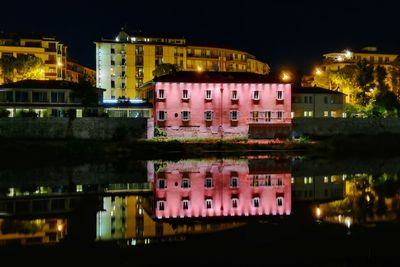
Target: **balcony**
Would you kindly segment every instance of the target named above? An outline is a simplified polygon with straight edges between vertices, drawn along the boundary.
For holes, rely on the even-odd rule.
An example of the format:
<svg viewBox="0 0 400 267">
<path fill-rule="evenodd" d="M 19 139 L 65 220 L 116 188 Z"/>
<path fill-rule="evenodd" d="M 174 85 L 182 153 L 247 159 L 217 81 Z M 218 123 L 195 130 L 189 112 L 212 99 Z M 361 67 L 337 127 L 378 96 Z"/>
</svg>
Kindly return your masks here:
<svg viewBox="0 0 400 267">
<path fill-rule="evenodd" d="M 284 118 L 280 119 L 276 118 L 269 118 L 260 117 L 256 118 L 249 118 L 248 121 L 249 124 L 279 124 L 283 123 L 286 124 L 290 124 L 291 122 L 291 118 Z"/>
</svg>

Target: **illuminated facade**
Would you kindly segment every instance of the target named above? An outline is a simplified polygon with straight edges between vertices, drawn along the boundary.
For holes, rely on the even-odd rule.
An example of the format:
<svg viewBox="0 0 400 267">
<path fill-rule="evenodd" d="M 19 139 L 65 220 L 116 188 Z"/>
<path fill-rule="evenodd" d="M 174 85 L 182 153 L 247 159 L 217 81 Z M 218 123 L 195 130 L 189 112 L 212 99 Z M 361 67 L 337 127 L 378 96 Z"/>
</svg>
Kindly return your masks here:
<svg viewBox="0 0 400 267">
<path fill-rule="evenodd" d="M 324 58 L 323 62 L 315 67 L 311 76 L 305 78 L 304 86 L 316 86 L 333 90 L 337 90 L 345 94 L 347 103 L 353 103 L 355 99 L 352 99 L 351 90 L 350 86 L 339 88 L 329 76 L 330 73 L 337 71 L 348 65 L 356 64 L 361 61 L 365 61 L 374 66 L 381 66 L 385 68 L 388 75 L 386 81 L 389 86 L 392 90 L 398 90 L 398 74 L 392 75 L 394 73 L 398 73 L 397 61 L 399 56 L 398 54 L 384 53 L 380 52 L 376 47 L 365 47 L 358 51 L 345 50 L 341 52 L 336 52 L 324 54 Z M 392 82 L 392 77 L 397 80 Z"/>
<path fill-rule="evenodd" d="M 340 118 L 345 116 L 345 95 L 340 92 L 322 88 L 316 87 L 293 87 L 292 94 L 292 118 L 304 117 L 319 118 L 325 117 Z"/>
<path fill-rule="evenodd" d="M 53 37 L 47 37 L 37 34 L 30 33 L 26 34 L 7 33 L 9 34 L 0 33 L 0 58 L 6 57 L 8 56 L 16 58 L 21 55 L 33 55 L 41 59 L 45 65 L 42 71 L 42 80 L 61 80 L 66 78 L 67 56 L 67 46 L 58 41 Z M 0 84 L 4 83 L 2 76 L 0 74 Z"/>
<path fill-rule="evenodd" d="M 181 70 L 193 70 L 231 72 L 248 72 L 260 74 L 267 74 L 269 71 L 269 65 L 258 60 L 252 55 L 246 52 L 217 45 L 191 42 L 182 37 L 154 36 L 146 35 L 142 33 L 131 34 L 121 31 L 115 39 L 106 39 L 96 42 L 96 59 L 97 87 L 106 88 L 105 99 L 116 99 L 120 97 L 133 98 L 138 98 L 143 97 L 138 90 L 141 85 L 153 79 L 153 71 L 157 65 L 164 63 L 177 64 Z"/>
<path fill-rule="evenodd" d="M 156 218 L 161 219 L 188 218 L 229 217 L 273 215 L 291 215 L 291 171 L 255 170 L 250 170 L 247 161 L 232 161 L 226 160 L 212 162 L 186 162 L 170 163 L 158 172 L 154 180 L 155 212 Z"/>
<path fill-rule="evenodd" d="M 75 60 L 68 58 L 67 64 L 66 75 L 65 81 L 66 80 L 78 83 L 80 79 L 87 79 L 94 87 L 96 84 L 96 71 L 88 67 L 84 66 L 80 64 Z"/>
<path fill-rule="evenodd" d="M 261 132 L 265 138 L 274 138 L 282 136 L 288 136 L 291 128 L 291 85 L 272 81 L 265 75 L 260 75 L 252 73 L 237 72 L 233 73 L 221 72 L 206 72 L 182 71 L 172 75 L 165 75 L 154 79 L 152 91 L 154 95 L 154 112 L 155 126 L 165 131 L 168 137 L 222 137 L 245 136 L 250 135 L 254 132 Z"/>
</svg>

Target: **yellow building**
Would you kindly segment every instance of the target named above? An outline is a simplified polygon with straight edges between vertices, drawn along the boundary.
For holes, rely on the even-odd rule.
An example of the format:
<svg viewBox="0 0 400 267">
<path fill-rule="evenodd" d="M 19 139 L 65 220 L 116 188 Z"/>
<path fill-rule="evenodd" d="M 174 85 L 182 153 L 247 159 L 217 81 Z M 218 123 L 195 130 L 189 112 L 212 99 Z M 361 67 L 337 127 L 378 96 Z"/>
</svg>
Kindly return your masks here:
<svg viewBox="0 0 400 267">
<path fill-rule="evenodd" d="M 42 71 L 42 80 L 61 80 L 66 77 L 67 55 L 67 46 L 58 41 L 53 37 L 47 37 L 34 33 L 23 34 L 11 33 L 0 33 L 0 58 L 7 56 L 11 56 L 16 58 L 22 55 L 33 55 L 41 59 L 45 65 Z M 2 76 L 0 74 L 0 84 L 4 83 Z"/>
<path fill-rule="evenodd" d="M 96 84 L 96 71 L 88 67 L 84 66 L 80 64 L 75 60 L 68 57 L 67 64 L 66 72 L 66 76 L 65 80 L 66 80 L 78 83 L 80 79 L 84 79 L 85 78 L 93 84 L 91 85 L 95 86 Z"/>
<path fill-rule="evenodd" d="M 201 42 L 193 42 L 181 37 L 162 36 L 146 35 L 142 33 L 128 34 L 122 30 L 115 39 L 103 39 L 96 44 L 97 87 L 106 89 L 104 99 L 116 99 L 120 97 L 133 98 L 137 98 L 144 97 L 139 94 L 137 89 L 144 83 L 153 79 L 153 71 L 157 65 L 164 63 L 177 64 L 182 70 L 215 71 L 226 71 L 249 72 L 260 74 L 267 74 L 269 71 L 269 65 L 258 60 L 252 55 L 246 52 L 218 45 Z"/>
<path fill-rule="evenodd" d="M 358 51 L 345 50 L 341 52 L 336 52 L 324 54 L 324 58 L 323 62 L 315 67 L 311 76 L 303 80 L 308 80 L 302 86 L 316 86 L 333 90 L 338 90 L 346 94 L 346 103 L 352 103 L 354 99 L 351 99 L 351 86 L 339 87 L 332 80 L 329 76 L 329 73 L 337 71 L 348 65 L 356 64 L 358 62 L 365 60 L 368 64 L 372 64 L 374 66 L 381 66 L 385 68 L 387 72 L 387 83 L 391 89 L 396 89 L 394 83 L 391 81 L 392 73 L 400 71 L 396 65 L 399 56 L 398 54 L 384 53 L 380 52 L 376 47 L 365 47 Z"/>
<path fill-rule="evenodd" d="M 345 95 L 340 92 L 322 88 L 316 87 L 293 87 L 292 92 L 292 118 L 308 117 L 315 118 L 329 117 L 338 118 L 345 117 L 344 109 L 345 101 Z"/>
</svg>

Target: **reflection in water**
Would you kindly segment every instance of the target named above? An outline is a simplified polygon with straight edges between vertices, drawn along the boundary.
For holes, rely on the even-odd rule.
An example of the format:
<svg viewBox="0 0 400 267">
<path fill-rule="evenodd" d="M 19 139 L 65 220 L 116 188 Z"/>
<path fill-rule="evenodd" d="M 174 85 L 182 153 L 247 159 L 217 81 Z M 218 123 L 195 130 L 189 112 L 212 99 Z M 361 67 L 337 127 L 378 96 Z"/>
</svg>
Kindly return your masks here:
<svg viewBox="0 0 400 267">
<path fill-rule="evenodd" d="M 341 223 L 345 225 L 349 228 L 352 224 L 367 225 L 373 225 L 380 222 L 398 221 L 400 217 L 400 196 L 399 192 L 400 186 L 400 181 L 397 174 L 385 174 L 380 175 L 360 174 L 350 177 L 346 181 L 346 193 L 343 199 L 321 204 L 317 207 L 321 210 L 321 215 L 316 214 L 317 218 L 324 221 L 334 223 Z"/>
<path fill-rule="evenodd" d="M 31 180 L 25 184 L 20 180 L 15 186 L 8 179 L 4 184 L 0 180 L 0 244 L 51 244 L 69 241 L 73 243 L 114 240 L 121 240 L 123 244 L 135 245 L 174 240 L 185 240 L 190 234 L 208 233 L 245 226 L 250 222 L 266 222 L 276 218 L 280 220 L 287 220 L 294 217 L 298 220 L 308 221 L 311 217 L 298 206 L 305 206 L 307 210 L 312 210 L 314 218 L 321 223 L 339 223 L 350 230 L 355 225 L 374 225 L 380 222 L 397 221 L 400 214 L 399 189 L 400 185 L 399 176 L 391 174 L 344 174 L 329 170 L 326 175 L 321 174 L 308 160 L 304 169 L 301 159 L 278 158 L 266 156 L 241 159 L 207 160 L 185 160 L 177 162 L 150 162 L 141 165 L 147 172 L 140 171 L 143 176 L 111 180 L 107 183 L 102 179 L 97 183 L 92 177 L 89 183 L 80 178 L 78 184 L 73 178 L 60 179 L 58 183 L 51 180 L 42 181 L 37 185 Z"/>
</svg>

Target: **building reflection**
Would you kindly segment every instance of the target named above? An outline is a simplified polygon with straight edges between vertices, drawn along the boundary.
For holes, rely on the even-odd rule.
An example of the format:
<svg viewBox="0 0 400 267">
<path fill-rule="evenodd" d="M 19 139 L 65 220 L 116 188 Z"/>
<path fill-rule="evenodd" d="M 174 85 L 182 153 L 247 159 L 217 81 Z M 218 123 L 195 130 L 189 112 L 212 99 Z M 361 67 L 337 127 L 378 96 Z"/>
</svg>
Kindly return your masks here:
<svg viewBox="0 0 400 267">
<path fill-rule="evenodd" d="M 153 184 L 155 200 L 155 217 L 159 219 L 167 218 L 187 218 L 233 216 L 278 215 L 289 215 L 291 211 L 291 175 L 288 169 L 280 172 L 264 169 L 250 170 L 247 161 L 224 160 L 211 162 L 195 161 L 187 161 L 169 164 L 157 173 Z"/>
</svg>

